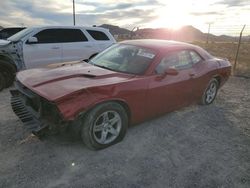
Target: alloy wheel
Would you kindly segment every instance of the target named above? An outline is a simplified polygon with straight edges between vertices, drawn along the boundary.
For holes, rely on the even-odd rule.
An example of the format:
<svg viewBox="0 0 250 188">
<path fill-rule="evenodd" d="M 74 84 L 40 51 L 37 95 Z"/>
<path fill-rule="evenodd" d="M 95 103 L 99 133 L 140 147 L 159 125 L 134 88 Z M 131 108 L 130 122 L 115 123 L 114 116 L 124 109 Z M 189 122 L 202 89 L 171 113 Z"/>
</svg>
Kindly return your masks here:
<svg viewBox="0 0 250 188">
<path fill-rule="evenodd" d="M 114 111 L 106 111 L 99 115 L 94 123 L 93 128 L 93 132 L 94 138 L 98 144 L 108 144 L 115 140 L 119 135 L 121 130 L 122 125 L 122 121 L 120 116 L 118 112 Z"/>
<path fill-rule="evenodd" d="M 216 95 L 217 91 L 217 84 L 215 82 L 211 82 L 211 83 L 208 88 L 206 92 L 206 99 L 205 97 L 206 103 L 210 104 L 214 99 Z"/>
</svg>

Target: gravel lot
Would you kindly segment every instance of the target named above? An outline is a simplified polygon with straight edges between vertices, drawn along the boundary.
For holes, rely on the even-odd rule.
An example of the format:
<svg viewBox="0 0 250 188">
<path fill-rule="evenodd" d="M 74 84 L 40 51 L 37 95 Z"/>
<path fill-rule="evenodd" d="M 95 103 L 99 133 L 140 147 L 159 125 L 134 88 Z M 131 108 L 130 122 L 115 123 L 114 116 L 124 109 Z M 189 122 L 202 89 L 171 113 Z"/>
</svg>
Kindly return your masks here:
<svg viewBox="0 0 250 188">
<path fill-rule="evenodd" d="M 250 80 L 232 77 L 220 91 L 215 102 L 209 106 L 194 105 L 168 114 L 164 116 L 130 128 L 124 140 L 120 143 L 104 150 L 98 151 L 90 151 L 80 142 L 70 138 L 56 137 L 50 137 L 42 141 L 31 135 L 23 129 L 22 125 L 12 111 L 9 102 L 10 96 L 7 89 L 0 93 L 0 187 L 96 187 L 214 187 L 250 187 Z"/>
</svg>

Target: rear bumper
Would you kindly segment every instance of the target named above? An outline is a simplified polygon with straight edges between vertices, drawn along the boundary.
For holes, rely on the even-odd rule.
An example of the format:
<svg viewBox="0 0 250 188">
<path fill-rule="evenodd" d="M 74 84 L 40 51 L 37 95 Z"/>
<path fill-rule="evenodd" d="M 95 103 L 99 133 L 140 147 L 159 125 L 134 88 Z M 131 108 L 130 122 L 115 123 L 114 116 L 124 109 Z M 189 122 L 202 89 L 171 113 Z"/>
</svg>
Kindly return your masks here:
<svg viewBox="0 0 250 188">
<path fill-rule="evenodd" d="M 14 112 L 20 119 L 23 122 L 24 126 L 27 130 L 32 132 L 33 134 L 38 135 L 44 130 L 48 127 L 48 124 L 40 120 L 36 117 L 32 111 L 29 106 L 25 105 L 25 102 L 18 90 L 10 90 L 11 96 L 11 105 Z"/>
</svg>

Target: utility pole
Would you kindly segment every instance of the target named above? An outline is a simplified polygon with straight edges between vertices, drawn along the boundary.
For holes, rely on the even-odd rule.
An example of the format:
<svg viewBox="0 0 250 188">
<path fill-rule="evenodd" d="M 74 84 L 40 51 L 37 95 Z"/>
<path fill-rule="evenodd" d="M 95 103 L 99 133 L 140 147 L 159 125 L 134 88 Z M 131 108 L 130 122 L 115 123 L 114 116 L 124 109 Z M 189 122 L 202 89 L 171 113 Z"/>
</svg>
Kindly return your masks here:
<svg viewBox="0 0 250 188">
<path fill-rule="evenodd" d="M 246 25 L 244 25 L 240 33 L 238 44 L 236 55 L 234 64 L 233 69 L 233 73 L 235 73 L 237 64 L 238 56 L 241 43 L 242 35 L 242 34 L 244 30 Z"/>
<path fill-rule="evenodd" d="M 207 45 L 208 43 L 210 33 L 210 29 L 211 23 L 208 23 L 208 30 L 206 43 Z"/>
<path fill-rule="evenodd" d="M 75 27 L 75 1 L 73 0 L 73 24 Z"/>
</svg>

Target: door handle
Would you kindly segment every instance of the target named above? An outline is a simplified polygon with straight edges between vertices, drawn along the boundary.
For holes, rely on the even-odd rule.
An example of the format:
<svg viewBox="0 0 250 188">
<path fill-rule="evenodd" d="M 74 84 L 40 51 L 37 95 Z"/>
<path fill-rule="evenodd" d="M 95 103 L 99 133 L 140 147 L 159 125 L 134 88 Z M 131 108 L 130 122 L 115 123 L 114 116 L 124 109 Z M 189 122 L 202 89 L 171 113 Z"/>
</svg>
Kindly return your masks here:
<svg viewBox="0 0 250 188">
<path fill-rule="evenodd" d="M 56 46 L 54 47 L 50 48 L 52 49 L 59 49 L 61 47 Z"/>
</svg>

